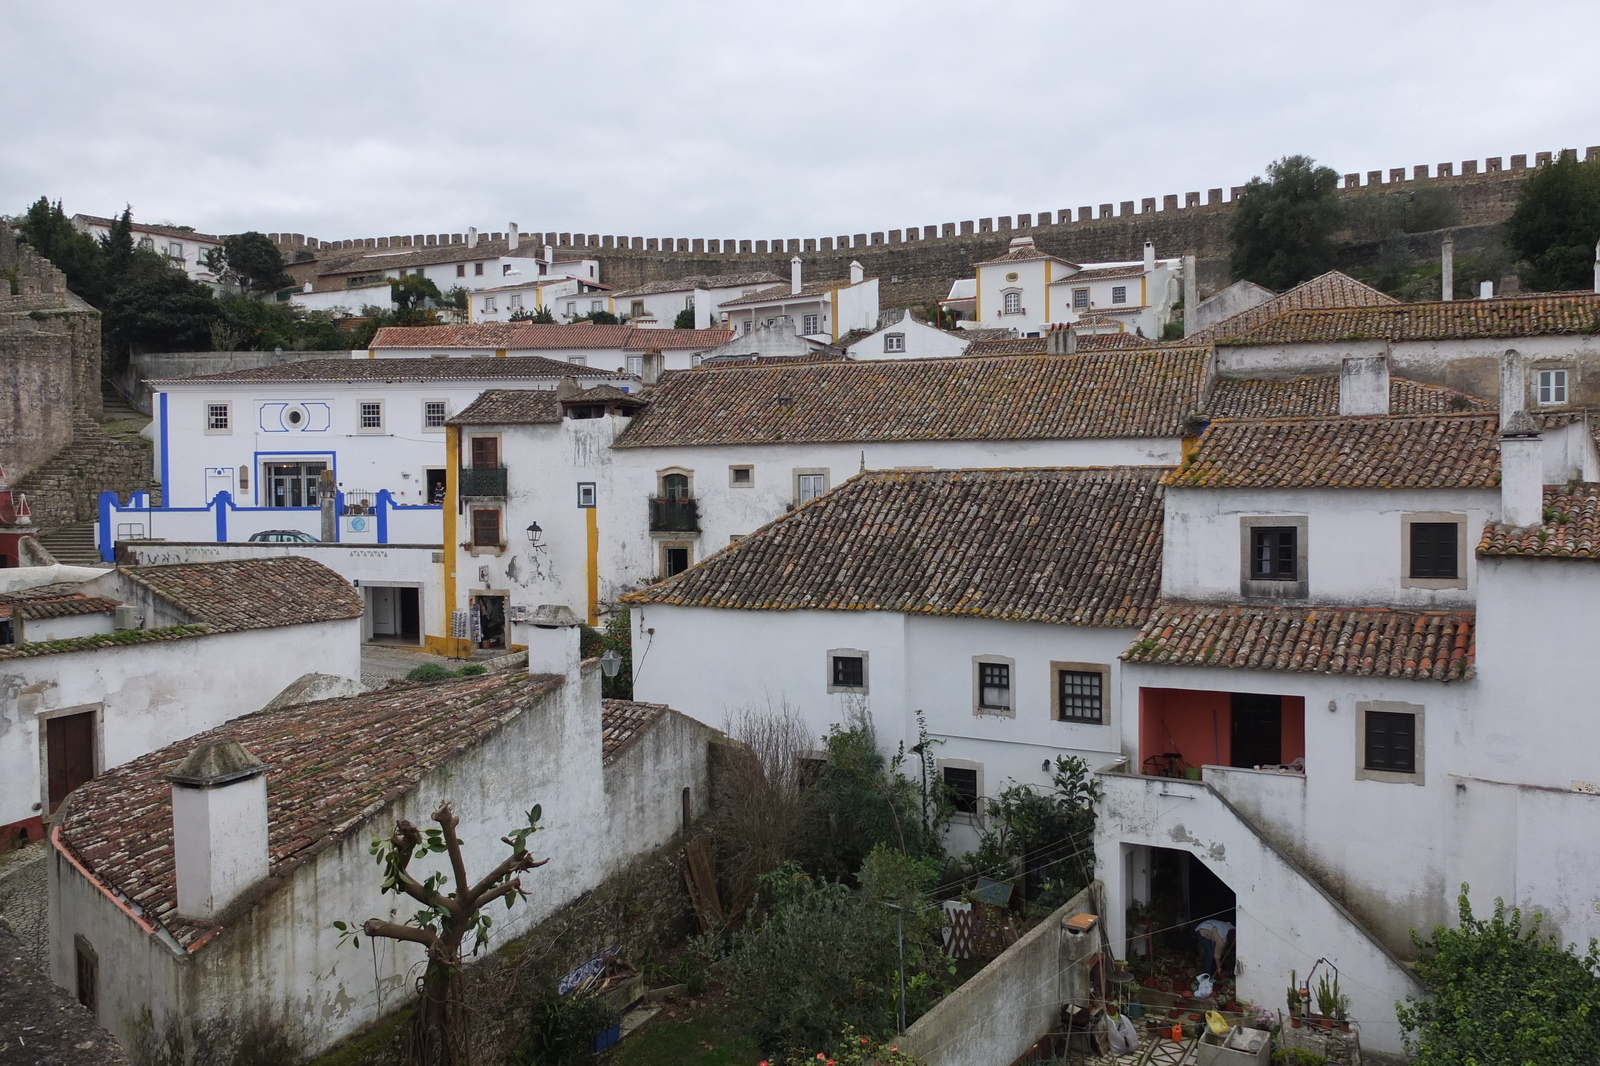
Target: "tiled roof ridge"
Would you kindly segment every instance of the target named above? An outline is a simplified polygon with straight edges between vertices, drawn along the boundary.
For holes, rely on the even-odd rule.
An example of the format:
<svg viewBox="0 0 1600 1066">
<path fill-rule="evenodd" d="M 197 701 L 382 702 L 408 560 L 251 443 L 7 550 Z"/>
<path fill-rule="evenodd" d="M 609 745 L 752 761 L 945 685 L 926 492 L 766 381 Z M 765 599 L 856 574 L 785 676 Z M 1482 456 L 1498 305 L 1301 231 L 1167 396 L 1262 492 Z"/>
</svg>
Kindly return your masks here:
<svg viewBox="0 0 1600 1066">
<path fill-rule="evenodd" d="M 621 377 L 616 371 L 570 364 L 541 355 L 509 355 L 503 358 L 491 356 L 430 358 L 313 359 L 178 378 L 150 379 L 152 384 L 163 386 L 230 381 L 345 383 L 369 381 L 380 378 L 399 381 L 452 379 L 463 380 L 502 378 L 518 380 L 548 377 Z M 500 373 L 476 373 L 472 371 L 496 371 Z"/>
<path fill-rule="evenodd" d="M 1600 483 L 1575 481 L 1560 485 L 1545 486 L 1543 492 L 1544 509 L 1541 522 L 1527 527 L 1513 527 L 1503 522 L 1486 524 L 1476 550 L 1480 556 L 1539 559 L 1600 560 Z"/>
<path fill-rule="evenodd" d="M 204 623 L 185 623 L 152 629 L 124 630 L 111 633 L 87 635 L 60 639 L 9 645 L 0 647 L 0 661 L 148 643 L 191 638 L 219 632 L 214 627 Z"/>
<path fill-rule="evenodd" d="M 1052 354 L 1046 351 L 966 355 L 958 354 L 911 359 L 899 358 L 857 358 L 846 361 L 835 359 L 824 360 L 830 365 L 923 367 L 943 364 L 964 367 L 983 361 L 1004 362 L 1027 359 L 1050 359 L 1061 361 L 1092 358 L 1109 354 L 1174 354 L 1183 352 L 1209 350 L 1209 344 L 1189 344 L 1177 342 L 1124 348 L 1096 348 L 1064 354 Z M 708 368 L 703 364 L 695 370 L 736 372 L 747 370 L 746 366 L 719 365 Z M 1015 338 L 1019 340 L 1039 341 L 1045 338 Z"/>
<path fill-rule="evenodd" d="M 1559 293 L 1527 293 L 1473 300 L 1442 300 L 1346 307 L 1337 306 L 1289 308 L 1255 323 L 1242 332 L 1218 335 L 1215 342 L 1226 347 L 1278 343 L 1308 343 L 1362 339 L 1398 341 L 1479 337 L 1502 337 L 1552 335 L 1587 335 L 1600 332 L 1600 293 L 1579 290 Z"/>
<path fill-rule="evenodd" d="M 1329 414 L 1232 417 L 1220 416 L 1212 420 L 1211 424 L 1275 423 L 1273 424 L 1326 422 L 1332 424 L 1345 424 L 1367 422 L 1434 421 L 1464 419 L 1469 420 L 1498 419 L 1498 412 L 1491 410 L 1464 410 L 1456 412 L 1432 412 L 1353 414 L 1349 415 Z"/>
<path fill-rule="evenodd" d="M 361 598 L 338 572 L 309 558 L 297 554 L 158 565 L 118 566 L 117 572 L 151 594 L 218 632 L 242 631 L 359 618 L 364 612 Z M 257 600 L 262 613 L 252 616 L 248 613 L 252 601 L 246 597 L 233 598 L 229 603 L 238 605 L 243 613 L 242 620 L 227 621 L 212 617 L 214 606 L 184 596 L 185 590 L 160 579 L 187 574 L 215 574 L 225 577 L 233 591 L 241 578 L 271 579 L 276 587 L 292 577 L 323 582 L 322 592 L 340 591 L 345 601 L 342 605 L 301 603 L 305 613 L 298 619 L 277 620 L 266 617 L 265 609 L 276 605 Z"/>
</svg>

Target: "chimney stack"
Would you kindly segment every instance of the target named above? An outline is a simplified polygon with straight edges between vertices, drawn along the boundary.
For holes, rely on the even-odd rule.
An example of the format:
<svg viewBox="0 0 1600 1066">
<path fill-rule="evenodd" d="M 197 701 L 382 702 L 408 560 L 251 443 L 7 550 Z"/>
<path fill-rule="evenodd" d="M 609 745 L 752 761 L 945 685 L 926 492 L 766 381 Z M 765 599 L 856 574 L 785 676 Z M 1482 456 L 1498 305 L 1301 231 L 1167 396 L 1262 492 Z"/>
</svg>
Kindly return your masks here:
<svg viewBox="0 0 1600 1066">
<path fill-rule="evenodd" d="M 1155 245 L 1153 241 L 1147 240 L 1143 246 L 1143 268 L 1145 273 L 1151 273 L 1155 269 L 1156 261 Z"/>
<path fill-rule="evenodd" d="M 1075 327 L 1069 326 L 1055 326 L 1050 329 L 1047 335 L 1047 353 L 1053 355 L 1067 355 L 1074 354 L 1077 349 L 1077 335 Z"/>
<path fill-rule="evenodd" d="M 1446 301 L 1452 301 L 1454 289 L 1453 254 L 1453 238 L 1447 235 L 1441 243 L 1441 300 Z"/>
<path fill-rule="evenodd" d="M 544 244 L 542 258 L 546 268 L 553 264 L 553 247 L 549 244 Z"/>
<path fill-rule="evenodd" d="M 469 249 L 476 248 L 478 241 L 478 232 L 475 226 L 468 228 L 466 244 Z"/>
<path fill-rule="evenodd" d="M 210 921 L 269 873 L 267 791 L 264 765 L 235 740 L 225 738 L 202 743 L 165 778 L 172 786 L 173 839 L 178 913 L 185 917 Z"/>
<path fill-rule="evenodd" d="M 651 387 L 658 383 L 664 371 L 664 355 L 659 349 L 653 348 L 646 351 L 642 357 L 641 380 L 646 387 Z"/>
<path fill-rule="evenodd" d="M 530 615 L 526 642 L 528 649 L 528 669 L 530 674 L 555 674 L 569 678 L 575 677 L 581 664 L 580 641 L 581 636 L 580 621 L 566 605 L 541 604 Z"/>
<path fill-rule="evenodd" d="M 508 245 L 508 250 L 515 251 L 519 246 L 519 232 L 517 223 L 511 222 L 509 226 L 507 241 Z"/>
<path fill-rule="evenodd" d="M 1480 281 L 1479 294 L 1479 299 L 1489 299 L 1494 297 L 1494 281 L 1490 280 Z"/>
<path fill-rule="evenodd" d="M 852 285 L 861 283 L 864 279 L 864 269 L 858 261 L 852 261 L 849 266 L 850 275 L 850 282 Z"/>
<path fill-rule="evenodd" d="M 1600 294 L 1600 242 L 1597 242 L 1595 252 L 1594 275 L 1594 291 Z"/>
<path fill-rule="evenodd" d="M 709 290 L 704 288 L 696 288 L 693 295 L 694 329 L 706 329 L 712 327 L 712 317 L 713 311 L 711 294 Z"/>
<path fill-rule="evenodd" d="M 1342 360 L 1339 385 L 1339 414 L 1344 415 L 1385 415 L 1389 414 L 1390 384 L 1387 358 L 1381 355 L 1373 357 L 1346 357 Z"/>
<path fill-rule="evenodd" d="M 802 289 L 802 259 L 797 255 L 791 259 L 791 295 L 796 295 L 800 293 Z"/>
<path fill-rule="evenodd" d="M 1514 349 L 1508 349 L 1501 358 L 1499 367 L 1500 387 L 1501 466 L 1502 522 L 1515 527 L 1526 527 L 1541 524 L 1543 517 L 1543 452 L 1540 432 L 1526 408 L 1526 367 L 1522 356 Z"/>
<path fill-rule="evenodd" d="M 1196 322 L 1199 302 L 1197 274 L 1197 258 L 1192 252 L 1183 256 L 1183 292 L 1184 308 L 1183 312 L 1184 336 L 1188 336 L 1196 330 L 1192 323 Z"/>
</svg>

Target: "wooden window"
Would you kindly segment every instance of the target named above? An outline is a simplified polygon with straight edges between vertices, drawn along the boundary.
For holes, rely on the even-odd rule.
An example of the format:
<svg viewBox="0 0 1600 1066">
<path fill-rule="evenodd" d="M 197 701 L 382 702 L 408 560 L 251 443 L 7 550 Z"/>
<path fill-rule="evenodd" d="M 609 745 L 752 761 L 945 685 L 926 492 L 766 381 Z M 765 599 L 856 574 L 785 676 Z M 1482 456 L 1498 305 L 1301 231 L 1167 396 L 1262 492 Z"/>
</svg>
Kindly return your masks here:
<svg viewBox="0 0 1600 1066">
<path fill-rule="evenodd" d="M 1456 579 L 1459 575 L 1459 563 L 1457 550 L 1459 527 L 1455 522 L 1412 522 L 1410 526 L 1410 577 L 1425 579 Z"/>
<path fill-rule="evenodd" d="M 753 467 L 748 465 L 730 466 L 730 487 L 753 487 Z"/>
<path fill-rule="evenodd" d="M 501 547 L 501 511 L 497 508 L 480 508 L 472 510 L 472 519 L 473 547 Z"/>
<path fill-rule="evenodd" d="M 670 473 L 661 475 L 660 482 L 661 494 L 663 498 L 670 500 L 686 500 L 691 498 L 691 488 L 689 476 L 682 473 Z"/>
<path fill-rule="evenodd" d="M 359 406 L 359 429 L 364 432 L 377 432 L 383 430 L 383 404 L 379 402 L 362 402 Z"/>
<path fill-rule="evenodd" d="M 836 655 L 832 657 L 833 675 L 833 686 L 841 688 L 861 688 L 864 683 L 864 659 L 859 656 Z"/>
<path fill-rule="evenodd" d="M 457 277 L 464 277 L 466 272 L 465 269 L 465 264 L 457 264 L 455 268 L 455 273 Z"/>
<path fill-rule="evenodd" d="M 484 263 L 474 263 L 474 272 L 475 276 L 482 276 L 484 273 Z"/>
<path fill-rule="evenodd" d="M 1103 674 L 1099 671 L 1086 671 L 1063 669 L 1058 671 L 1058 712 L 1060 720 L 1100 724 L 1103 719 Z"/>
<path fill-rule="evenodd" d="M 954 811 L 959 814 L 977 815 L 979 806 L 978 773 L 976 769 L 951 766 L 944 766 L 942 770 L 943 781 Z"/>
<path fill-rule="evenodd" d="M 92 1013 L 98 1015 L 98 957 L 88 942 L 82 936 L 76 936 L 74 945 L 76 997 L 78 1002 Z"/>
<path fill-rule="evenodd" d="M 471 459 L 473 468 L 485 469 L 496 468 L 500 465 L 499 458 L 499 439 L 495 437 L 472 437 L 471 442 Z"/>
<path fill-rule="evenodd" d="M 979 673 L 979 707 L 988 710 L 1010 710 L 1012 705 L 1011 698 L 1011 666 L 1006 663 L 986 663 L 978 663 Z"/>
<path fill-rule="evenodd" d="M 1408 713 L 1369 710 L 1365 714 L 1366 731 L 1364 765 L 1365 769 L 1409 774 L 1416 772 L 1416 716 Z"/>
<path fill-rule="evenodd" d="M 1127 286 L 1113 286 L 1111 291 L 1113 304 L 1127 304 Z"/>
<path fill-rule="evenodd" d="M 1255 580 L 1282 581 L 1298 581 L 1297 528 L 1290 526 L 1280 527 L 1253 527 L 1251 535 L 1250 579 Z"/>
</svg>

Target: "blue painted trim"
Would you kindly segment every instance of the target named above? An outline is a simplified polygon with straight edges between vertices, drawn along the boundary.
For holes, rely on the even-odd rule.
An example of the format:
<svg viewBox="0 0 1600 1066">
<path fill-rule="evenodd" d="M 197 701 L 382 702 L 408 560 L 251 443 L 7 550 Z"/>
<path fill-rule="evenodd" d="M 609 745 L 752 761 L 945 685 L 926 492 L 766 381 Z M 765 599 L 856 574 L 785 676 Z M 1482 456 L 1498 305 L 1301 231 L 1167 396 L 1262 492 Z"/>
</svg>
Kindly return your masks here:
<svg viewBox="0 0 1600 1066">
<path fill-rule="evenodd" d="M 112 517 L 113 509 L 117 504 L 117 494 L 112 491 L 103 491 L 98 498 L 99 528 L 98 548 L 102 561 L 110 563 L 114 561 L 114 542 Z"/>
<path fill-rule="evenodd" d="M 380 489 L 375 498 L 377 525 L 376 531 L 378 544 L 388 544 L 388 509 L 393 506 L 392 497 L 388 489 Z"/>
<path fill-rule="evenodd" d="M 335 495 L 335 543 L 342 541 L 342 530 L 343 524 L 340 520 L 344 514 L 345 508 L 344 493 L 336 488 Z"/>
<path fill-rule="evenodd" d="M 164 501 L 170 501 L 172 497 L 169 463 L 170 459 L 168 406 L 169 394 L 163 391 L 160 395 L 159 409 L 160 433 L 160 470 Z"/>
<path fill-rule="evenodd" d="M 215 509 L 216 537 L 217 543 L 227 543 L 227 512 L 231 503 L 231 494 L 225 490 L 218 492 L 212 501 L 212 505 Z"/>
</svg>

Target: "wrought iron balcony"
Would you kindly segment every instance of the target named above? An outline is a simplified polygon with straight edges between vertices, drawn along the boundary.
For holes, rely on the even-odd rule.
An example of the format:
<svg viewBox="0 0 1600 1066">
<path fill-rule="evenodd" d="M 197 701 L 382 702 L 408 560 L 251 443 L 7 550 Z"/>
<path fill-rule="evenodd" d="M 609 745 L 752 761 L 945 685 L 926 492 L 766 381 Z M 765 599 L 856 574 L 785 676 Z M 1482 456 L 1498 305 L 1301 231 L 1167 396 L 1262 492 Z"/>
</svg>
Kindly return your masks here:
<svg viewBox="0 0 1600 1066">
<path fill-rule="evenodd" d="M 689 498 L 649 497 L 650 532 L 700 533 L 697 501 Z"/>
<path fill-rule="evenodd" d="M 505 497 L 507 493 L 507 470 L 503 467 L 472 467 L 459 470 L 459 494 L 463 497 Z"/>
</svg>

